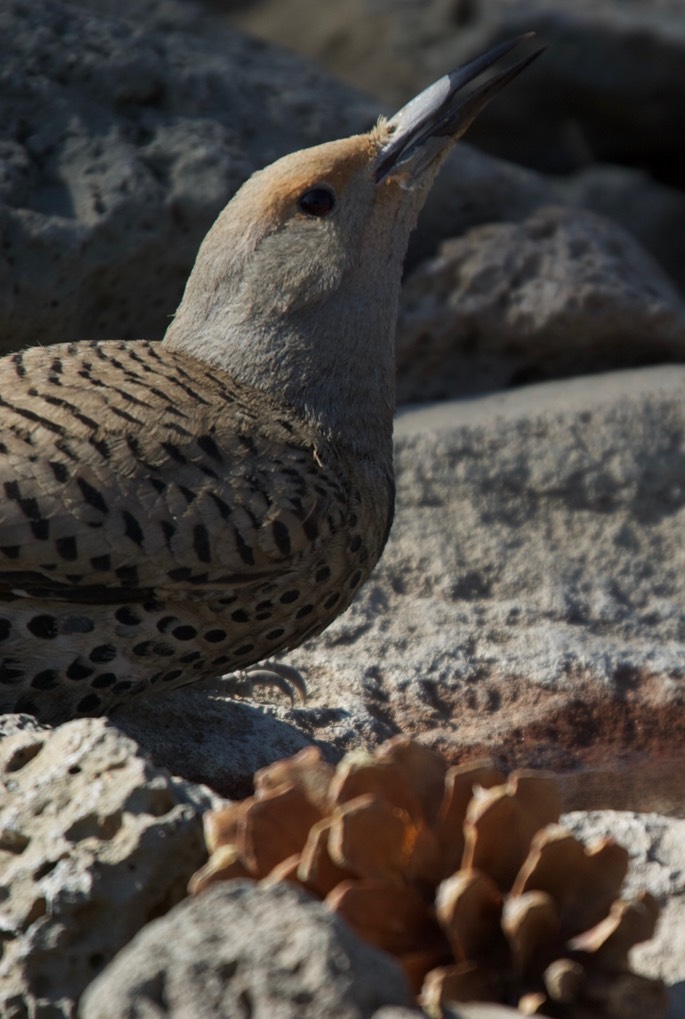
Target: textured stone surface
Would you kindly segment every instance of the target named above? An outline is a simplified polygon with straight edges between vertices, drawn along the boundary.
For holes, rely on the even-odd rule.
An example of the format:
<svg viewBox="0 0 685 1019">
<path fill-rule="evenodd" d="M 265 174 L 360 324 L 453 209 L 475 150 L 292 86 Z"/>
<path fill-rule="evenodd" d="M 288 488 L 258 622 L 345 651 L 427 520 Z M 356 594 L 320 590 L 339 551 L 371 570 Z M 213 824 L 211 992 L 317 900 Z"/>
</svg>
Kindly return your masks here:
<svg viewBox="0 0 685 1019">
<path fill-rule="evenodd" d="M 200 1016 L 242 1019 L 246 1014 L 255 1019 L 317 1019 L 328 1014 L 340 1019 L 369 1019 L 382 1004 L 409 1005 L 410 998 L 403 974 L 388 956 L 364 944 L 348 928 L 308 896 L 287 885 L 266 889 L 242 881 L 213 886 L 195 899 L 184 902 L 165 917 L 148 926 L 89 988 L 82 1005 L 82 1019 L 117 1019 L 163 1015 L 172 1019 Z"/>
<path fill-rule="evenodd" d="M 629 371 L 527 387 L 511 393 L 411 410 L 400 416 L 396 426 L 397 514 L 386 553 L 349 610 L 322 635 L 285 657 L 306 677 L 311 696 L 307 706 L 292 708 L 270 693 L 269 717 L 246 705 L 221 705 L 222 685 L 171 694 L 146 715 L 139 710 L 115 716 L 162 763 L 181 770 L 190 761 L 190 777 L 216 783 L 223 794 L 245 793 L 253 750 L 261 746 L 254 767 L 266 761 L 276 732 L 280 751 L 308 736 L 337 749 L 374 744 L 397 731 L 423 734 L 454 760 L 489 753 L 511 766 L 535 764 L 561 770 L 582 768 L 565 778 L 569 805 L 683 812 L 685 565 L 682 541 L 685 492 L 685 368 L 670 367 Z M 237 788 L 231 785 L 242 728 L 248 733 Z"/>
<path fill-rule="evenodd" d="M 685 51 L 685 13 L 679 0 L 580 0 L 571 6 L 563 0 L 485 0 L 450 3 L 438 0 L 355 0 L 346 20 L 333 7 L 326 17 L 311 0 L 294 0 L 286 6 L 274 0 L 238 4 L 232 20 L 252 31 L 317 57 L 325 65 L 394 103 L 410 97 L 418 87 L 498 40 L 534 29 L 550 48 L 523 86 L 482 118 L 473 135 L 491 151 L 556 171 L 585 165 L 594 158 L 641 164 L 650 163 L 682 180 L 682 115 L 685 87 L 680 69 Z M 314 20 L 316 31 L 304 30 Z"/>
<path fill-rule="evenodd" d="M 460 238 L 444 243 L 437 257 L 421 265 L 405 282 L 402 295 L 397 343 L 398 402 L 414 402 L 500 389 L 539 379 L 684 358 L 685 354 L 685 305 L 659 268 L 630 237 L 610 221 L 587 212 L 555 206 L 540 209 L 520 224 L 500 223 L 473 229 Z"/>
<path fill-rule="evenodd" d="M 586 768 L 571 791 L 573 803 L 669 811 L 683 805 L 685 582 L 682 535 L 685 500 L 685 368 L 670 367 L 621 372 L 521 389 L 517 392 L 411 411 L 399 417 L 396 428 L 397 515 L 389 543 L 377 570 L 348 611 L 320 637 L 287 657 L 306 676 L 312 696 L 311 706 L 285 715 L 317 737 L 353 746 L 374 731 L 423 733 L 454 759 L 488 751 L 510 763 L 536 763 L 563 770 L 574 764 Z"/>
<path fill-rule="evenodd" d="M 539 177 L 531 173 L 524 187 L 524 171 L 478 155 L 481 186 L 469 186 L 469 158 L 462 178 L 456 158 L 440 203 L 437 192 L 423 218 L 424 235 L 417 238 L 415 250 L 430 254 L 428 221 L 443 239 L 479 222 L 520 218 L 519 204 L 538 188 L 534 206 L 564 200 L 610 216 L 637 237 L 679 283 L 685 288 L 685 196 L 682 192 L 685 162 L 682 140 L 683 79 L 680 72 L 685 48 L 685 12 L 679 0 L 599 0 L 570 5 L 562 0 L 488 0 L 447 3 L 442 0 L 352 0 L 344 9 L 332 4 L 324 10 L 312 0 L 253 0 L 232 5 L 231 23 L 315 57 L 325 67 L 382 97 L 392 108 L 438 76 L 496 41 L 534 28 L 550 48 L 528 76 L 479 119 L 468 139 L 492 153 L 567 176 Z M 500 208 L 509 205 L 510 215 L 501 217 Z M 636 167 L 594 165 L 615 162 Z"/>
<path fill-rule="evenodd" d="M 219 800 L 206 789 L 195 787 L 149 764 L 140 756 L 135 744 L 101 719 L 71 722 L 52 732 L 29 725 L 0 741 L 0 909 L 3 950 L 0 962 L 0 1015 L 8 1018 L 69 1016 L 81 991 L 124 944 L 150 919 L 164 913 L 184 896 L 187 879 L 205 857 L 199 813 Z"/>
<path fill-rule="evenodd" d="M 607 810 L 587 813 L 574 812 L 561 819 L 586 845 L 608 836 L 627 848 L 630 854 L 630 867 L 624 888 L 625 895 L 631 896 L 643 889 L 650 891 L 659 902 L 662 910 L 654 939 L 634 949 L 631 957 L 635 970 L 648 976 L 662 978 L 671 987 L 671 1000 L 667 1019 L 678 1019 L 685 1014 L 685 820 L 666 817 L 651 813 L 637 814 Z"/>
<path fill-rule="evenodd" d="M 65 4 L 58 0 L 14 0 L 0 9 L 0 125 L 0 230 L 3 246 L 0 267 L 0 352 L 30 343 L 101 337 L 160 337 L 175 309 L 200 241 L 220 209 L 249 173 L 289 151 L 371 126 L 378 109 L 351 90 L 294 55 L 232 33 L 192 2 L 137 2 Z"/>
</svg>

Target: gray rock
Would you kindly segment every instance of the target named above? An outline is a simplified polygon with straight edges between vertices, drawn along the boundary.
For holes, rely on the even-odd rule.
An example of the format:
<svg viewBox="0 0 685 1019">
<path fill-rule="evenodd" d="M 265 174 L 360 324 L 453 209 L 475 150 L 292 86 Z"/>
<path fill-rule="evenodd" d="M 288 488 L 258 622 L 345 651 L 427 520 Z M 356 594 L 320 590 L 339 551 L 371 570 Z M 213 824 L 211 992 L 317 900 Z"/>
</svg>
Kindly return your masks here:
<svg viewBox="0 0 685 1019">
<path fill-rule="evenodd" d="M 312 0 L 253 0 L 235 4 L 227 20 L 262 37 L 315 57 L 326 68 L 383 98 L 391 110 L 441 74 L 503 38 L 536 28 L 549 52 L 488 107 L 469 131 L 468 139 L 494 155 L 466 155 L 462 144 L 424 214 L 411 256 L 413 262 L 434 252 L 434 237 L 445 239 L 482 222 L 522 219 L 540 205 L 562 200 L 611 217 L 636 237 L 685 290 L 685 196 L 681 193 L 685 170 L 681 139 L 683 132 L 683 79 L 680 71 L 685 47 L 685 13 L 681 0 L 599 0 L 570 5 L 562 0 L 529 0 L 514 5 L 510 0 L 460 0 L 353 0 L 343 8 L 333 4 L 324 9 Z M 495 155 L 557 174 L 563 169 L 569 176 L 543 177 L 495 159 Z M 592 165 L 616 161 L 637 167 Z M 648 166 L 659 181 L 643 171 Z"/>
<path fill-rule="evenodd" d="M 205 1016 L 214 1019 L 289 1019 L 318 1019 L 329 1014 L 339 1019 L 365 1019 L 385 1004 L 409 1005 L 411 1000 L 403 973 L 390 957 L 363 943 L 348 927 L 307 895 L 287 884 L 266 888 L 241 881 L 215 885 L 195 899 L 187 900 L 142 931 L 91 986 L 83 998 L 81 1019 L 122 1019 L 145 1016 L 178 1019 Z"/>
<path fill-rule="evenodd" d="M 8 1019 L 68 1017 L 82 990 L 124 944 L 152 918 L 167 911 L 184 896 L 187 879 L 206 858 L 200 813 L 221 801 L 208 790 L 194 786 L 150 765 L 139 753 L 135 744 L 101 719 L 71 722 L 54 731 L 22 728 L 0 741 L 0 936 L 4 945 L 0 965 L 0 1014 Z"/>
<path fill-rule="evenodd" d="M 135 0 L 75 5 L 56 0 L 13 0 L 0 8 L 0 242 L 0 353 L 26 345 L 90 337 L 160 337 L 175 309 L 200 242 L 218 212 L 249 173 L 289 151 L 371 126 L 377 107 L 292 54 L 239 35 L 206 16 L 194 1 L 148 0 L 143 7 Z"/>
<path fill-rule="evenodd" d="M 541 379 L 685 358 L 685 306 L 663 273 L 630 236 L 608 220 L 587 212 L 557 206 L 540 209 L 522 223 L 485 225 L 443 245 L 437 258 L 422 264 L 406 281 L 402 293 L 397 343 L 398 402 L 415 402 L 494 390 Z"/>
<path fill-rule="evenodd" d="M 172 692 L 144 711 L 115 717 L 156 758 L 192 780 L 203 778 L 225 794 L 245 794 L 251 771 L 306 741 L 320 742 L 332 760 L 344 749 L 374 745 L 398 731 L 417 733 L 455 760 L 493 754 L 506 766 L 542 766 L 561 771 L 568 808 L 608 807 L 682 813 L 685 800 L 685 689 L 685 554 L 682 541 L 685 512 L 685 368 L 664 366 L 530 386 L 506 394 L 405 410 L 396 424 L 397 511 L 388 546 L 377 569 L 348 610 L 320 636 L 284 658 L 303 673 L 311 693 L 307 706 L 290 707 L 281 697 L 260 710 L 228 701 L 224 683 Z"/>
<path fill-rule="evenodd" d="M 306 725 L 297 722 L 307 711 L 289 708 L 287 698 L 281 693 L 264 690 L 258 692 L 259 704 L 229 700 L 231 681 L 218 678 L 214 681 L 195 685 L 173 694 L 117 710 L 112 722 L 137 743 L 141 750 L 159 766 L 197 782 L 206 784 L 224 797 L 243 798 L 252 792 L 254 772 L 279 759 L 292 755 L 310 743 Z M 332 761 L 341 755 L 331 746 L 324 746 L 325 755 Z M 378 734 L 366 727 L 366 735 L 370 743 L 377 742 Z M 336 709 L 332 705 L 328 717 L 333 718 Z"/>
<path fill-rule="evenodd" d="M 234 24 L 317 58 L 323 64 L 383 97 L 391 106 L 401 103 L 432 79 L 502 39 L 534 29 L 549 46 L 548 53 L 477 120 L 471 138 L 492 153 L 548 171 L 568 171 L 596 160 L 652 165 L 678 183 L 683 174 L 682 130 L 685 83 L 681 70 L 685 52 L 685 13 L 679 0 L 581 0 L 571 5 L 563 0 L 458 0 L 355 0 L 346 19 L 332 6 L 325 12 L 312 0 L 293 0 L 286 6 L 276 0 L 251 0 L 230 13 Z M 316 31 L 304 30 L 316 20 Z"/>
<path fill-rule="evenodd" d="M 636 238 L 647 251 L 663 266 L 685 295 L 685 193 L 657 182 L 641 171 L 624 167 L 605 165 L 596 165 L 566 177 L 548 178 L 553 182 L 556 193 L 555 201 L 590 210 L 612 219 Z"/>
<path fill-rule="evenodd" d="M 587 845 L 610 836 L 630 851 L 630 866 L 623 893 L 628 898 L 643 889 L 648 890 L 659 902 L 662 910 L 655 936 L 652 940 L 634 948 L 631 954 L 632 967 L 641 974 L 662 979 L 671 987 L 670 1006 L 666 1019 L 680 1019 L 685 1013 L 685 820 L 665 817 L 652 813 L 639 814 L 607 810 L 586 813 L 574 812 L 562 817 L 562 823 Z"/>
<path fill-rule="evenodd" d="M 310 706 L 281 715 L 314 737 L 344 746 L 362 746 L 371 733 L 416 732 L 456 760 L 492 753 L 507 766 L 538 764 L 567 774 L 568 805 L 683 812 L 685 739 L 683 664 L 685 649 L 685 368 L 674 366 L 621 372 L 521 388 L 515 392 L 405 411 L 396 424 L 397 513 L 385 555 L 351 607 L 319 637 L 286 657 L 304 673 L 311 691 Z"/>
</svg>

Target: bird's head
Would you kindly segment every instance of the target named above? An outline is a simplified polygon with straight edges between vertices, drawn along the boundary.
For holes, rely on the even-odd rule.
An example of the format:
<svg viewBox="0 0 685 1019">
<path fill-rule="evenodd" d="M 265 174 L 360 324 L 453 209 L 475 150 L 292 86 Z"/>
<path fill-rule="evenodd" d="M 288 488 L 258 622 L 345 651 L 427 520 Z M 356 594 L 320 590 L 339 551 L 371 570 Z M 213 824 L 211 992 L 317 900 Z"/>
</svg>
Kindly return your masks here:
<svg viewBox="0 0 685 1019">
<path fill-rule="evenodd" d="M 381 118 L 372 131 L 290 154 L 253 175 L 229 202 L 204 240 L 177 313 L 164 339 L 167 344 L 226 370 L 258 388 L 265 389 L 335 433 L 345 431 L 338 405 L 347 417 L 368 404 L 380 405 L 386 433 L 393 406 L 394 336 L 401 271 L 409 236 L 435 177 L 450 149 L 489 100 L 542 52 L 538 50 L 469 90 L 469 85 L 529 35 L 498 46 L 434 83 L 389 119 Z"/>
</svg>

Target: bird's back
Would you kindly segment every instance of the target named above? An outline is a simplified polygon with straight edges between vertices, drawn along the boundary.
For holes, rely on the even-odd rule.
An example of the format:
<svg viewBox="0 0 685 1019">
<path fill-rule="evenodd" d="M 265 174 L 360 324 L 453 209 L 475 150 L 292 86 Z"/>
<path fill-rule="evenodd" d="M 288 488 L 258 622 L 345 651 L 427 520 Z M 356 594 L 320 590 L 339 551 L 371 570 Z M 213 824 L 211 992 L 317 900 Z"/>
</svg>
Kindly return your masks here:
<svg viewBox="0 0 685 1019">
<path fill-rule="evenodd" d="M 108 341 L 35 348 L 0 360 L 0 485 L 0 710 L 27 710 L 49 720 L 102 711 L 152 688 L 171 688 L 248 665 L 321 631 L 348 603 L 381 554 L 392 514 L 392 481 L 389 460 L 359 460 L 289 408 L 192 357 L 146 341 Z"/>
</svg>

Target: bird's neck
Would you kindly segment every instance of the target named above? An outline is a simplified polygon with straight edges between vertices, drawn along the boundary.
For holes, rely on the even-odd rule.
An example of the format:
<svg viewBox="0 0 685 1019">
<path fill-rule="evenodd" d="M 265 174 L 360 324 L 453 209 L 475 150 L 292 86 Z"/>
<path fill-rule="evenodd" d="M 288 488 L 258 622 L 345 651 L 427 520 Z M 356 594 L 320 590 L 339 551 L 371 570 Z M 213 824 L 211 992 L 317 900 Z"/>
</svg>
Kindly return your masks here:
<svg viewBox="0 0 685 1019">
<path fill-rule="evenodd" d="M 244 302 L 223 302 L 211 315 L 199 320 L 189 307 L 182 304 L 163 342 L 167 345 L 217 367 L 239 381 L 268 394 L 270 398 L 308 420 L 332 440 L 343 443 L 358 455 L 390 463 L 395 393 L 395 333 L 398 293 L 385 293 L 383 301 L 355 300 L 342 293 L 328 298 L 323 304 L 300 308 L 279 319 L 269 315 L 259 316 L 253 304 L 249 315 L 243 314 Z"/>
</svg>

